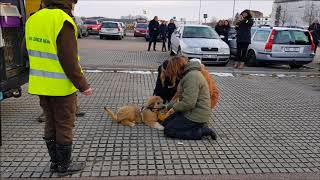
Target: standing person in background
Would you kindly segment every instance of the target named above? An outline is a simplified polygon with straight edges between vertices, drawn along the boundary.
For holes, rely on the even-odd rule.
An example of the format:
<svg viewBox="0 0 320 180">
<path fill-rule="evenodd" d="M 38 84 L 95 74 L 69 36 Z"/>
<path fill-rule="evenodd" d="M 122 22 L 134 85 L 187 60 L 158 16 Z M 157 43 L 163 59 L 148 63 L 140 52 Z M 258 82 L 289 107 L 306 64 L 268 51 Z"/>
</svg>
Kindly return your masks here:
<svg viewBox="0 0 320 180">
<path fill-rule="evenodd" d="M 254 22 L 251 15 L 250 10 L 244 10 L 240 15 L 240 21 L 236 24 L 237 36 L 236 34 L 237 46 L 237 56 L 236 61 L 234 65 L 234 69 L 235 68 L 243 69 L 246 61 L 247 57 L 246 57 L 249 44 L 251 44 L 251 27 L 253 26 Z"/>
<path fill-rule="evenodd" d="M 317 48 L 320 42 L 320 25 L 319 18 L 316 18 L 313 22 L 309 27 L 308 30 L 311 32 L 315 46 L 314 54 L 315 53 L 316 53 Z"/>
<path fill-rule="evenodd" d="M 222 20 L 219 20 L 219 21 L 215 27 L 215 31 L 217 32 L 219 36 L 222 35 L 223 35 L 224 23 Z"/>
<path fill-rule="evenodd" d="M 73 129 L 75 125 L 76 101 L 76 92 L 79 90 L 83 95 L 88 96 L 92 95 L 92 91 L 83 73 L 79 63 L 77 41 L 77 27 L 72 18 L 74 7 L 78 0 L 43 0 L 45 8 L 37 12 L 29 18 L 26 24 L 25 35 L 26 42 L 23 48 L 28 53 L 30 65 L 29 86 L 29 93 L 40 97 L 40 104 L 44 111 L 46 116 L 44 138 L 51 160 L 50 170 L 58 173 L 59 176 L 64 176 L 76 173 L 85 167 L 85 163 L 74 163 L 71 159 L 73 139 Z M 47 23 L 43 27 L 43 22 Z"/>
<path fill-rule="evenodd" d="M 229 33 L 231 28 L 230 23 L 227 19 L 226 21 L 225 19 L 223 29 L 223 34 L 222 35 L 224 36 L 223 40 L 227 43 L 228 43 L 228 39 Z"/>
<path fill-rule="evenodd" d="M 163 21 L 160 26 L 160 34 L 162 42 L 162 52 L 166 52 L 167 51 L 166 47 L 167 35 L 167 26 L 166 21 Z"/>
<path fill-rule="evenodd" d="M 170 19 L 170 21 L 167 28 L 168 34 L 168 48 L 169 52 L 171 48 L 171 37 L 175 30 L 176 30 L 176 26 L 173 19 Z"/>
<path fill-rule="evenodd" d="M 153 20 L 151 20 L 148 27 L 149 29 L 149 35 L 150 37 L 149 42 L 148 51 L 150 51 L 152 43 L 154 43 L 153 46 L 153 50 L 156 51 L 156 48 L 157 38 L 159 34 L 160 24 L 159 26 L 158 18 L 156 15 Z"/>
</svg>

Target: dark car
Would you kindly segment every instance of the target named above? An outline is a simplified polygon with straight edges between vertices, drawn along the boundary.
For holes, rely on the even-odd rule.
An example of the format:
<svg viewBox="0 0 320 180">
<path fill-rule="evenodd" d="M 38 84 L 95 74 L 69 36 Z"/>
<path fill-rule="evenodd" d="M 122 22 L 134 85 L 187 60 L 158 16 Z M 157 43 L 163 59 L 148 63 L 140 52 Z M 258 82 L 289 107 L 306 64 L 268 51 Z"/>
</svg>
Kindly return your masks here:
<svg viewBox="0 0 320 180">
<path fill-rule="evenodd" d="M 83 36 L 86 37 L 89 35 L 87 24 L 86 26 L 80 17 L 75 17 L 73 18 L 78 28 L 78 38 L 82 38 Z"/>
<path fill-rule="evenodd" d="M 148 24 L 146 23 L 137 23 L 134 29 L 134 37 L 145 37 L 148 31 Z"/>
<path fill-rule="evenodd" d="M 85 20 L 84 23 L 87 27 L 88 31 L 90 35 L 98 35 L 101 29 L 101 23 L 97 20 L 92 20 L 88 19 L 90 20 Z"/>
</svg>

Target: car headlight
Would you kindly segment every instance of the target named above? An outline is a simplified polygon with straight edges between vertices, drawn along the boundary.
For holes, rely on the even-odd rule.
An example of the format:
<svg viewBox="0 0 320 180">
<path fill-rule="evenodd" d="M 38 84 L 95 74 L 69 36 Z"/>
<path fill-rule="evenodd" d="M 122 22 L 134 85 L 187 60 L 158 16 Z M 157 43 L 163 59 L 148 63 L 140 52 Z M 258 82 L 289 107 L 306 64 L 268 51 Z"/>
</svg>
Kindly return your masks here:
<svg viewBox="0 0 320 180">
<path fill-rule="evenodd" d="M 230 53 L 230 49 L 228 48 L 222 48 L 220 49 L 221 53 L 228 54 Z"/>
<path fill-rule="evenodd" d="M 202 50 L 199 48 L 185 47 L 181 49 L 183 50 L 182 51 L 186 53 L 198 53 Z"/>
</svg>

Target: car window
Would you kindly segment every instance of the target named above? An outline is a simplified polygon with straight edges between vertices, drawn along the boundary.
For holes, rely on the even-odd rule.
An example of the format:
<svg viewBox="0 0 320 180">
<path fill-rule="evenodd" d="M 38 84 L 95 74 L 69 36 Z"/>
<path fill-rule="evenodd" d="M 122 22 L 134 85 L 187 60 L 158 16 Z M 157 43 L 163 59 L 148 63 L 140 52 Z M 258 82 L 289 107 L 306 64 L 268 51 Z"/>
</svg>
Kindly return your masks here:
<svg viewBox="0 0 320 180">
<path fill-rule="evenodd" d="M 280 30 L 282 31 L 277 31 L 275 36 L 274 43 L 275 44 L 285 44 L 302 45 L 311 45 L 311 39 L 309 33 L 307 32 L 296 30 Z"/>
<path fill-rule="evenodd" d="M 147 29 L 148 25 L 146 24 L 138 24 L 137 23 L 136 28 L 140 28 Z"/>
<path fill-rule="evenodd" d="M 264 31 L 260 30 L 258 31 L 257 31 L 253 39 L 255 41 L 265 42 L 267 41 L 269 37 L 270 31 Z"/>
<path fill-rule="evenodd" d="M 96 25 L 98 23 L 95 21 L 85 21 L 84 24 L 91 25 Z"/>
<path fill-rule="evenodd" d="M 251 36 L 255 35 L 253 34 L 258 30 L 256 29 L 251 29 Z"/>
<path fill-rule="evenodd" d="M 118 24 L 116 23 L 103 23 L 102 28 L 118 28 Z"/>
<path fill-rule="evenodd" d="M 212 28 L 208 27 L 193 27 L 189 26 L 191 27 L 184 27 L 183 34 L 183 38 L 200 38 L 213 39 L 217 39 L 219 37 L 218 35 Z"/>
</svg>

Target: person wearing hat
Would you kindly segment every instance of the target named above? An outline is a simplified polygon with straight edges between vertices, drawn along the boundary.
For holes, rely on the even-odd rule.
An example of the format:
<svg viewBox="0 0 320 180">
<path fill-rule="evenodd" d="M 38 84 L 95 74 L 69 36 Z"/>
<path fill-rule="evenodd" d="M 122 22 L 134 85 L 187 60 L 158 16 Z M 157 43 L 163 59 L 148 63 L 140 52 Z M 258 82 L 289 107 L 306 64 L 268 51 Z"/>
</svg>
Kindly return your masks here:
<svg viewBox="0 0 320 180">
<path fill-rule="evenodd" d="M 93 91 L 87 82 L 79 63 L 77 40 L 77 27 L 72 18 L 74 7 L 78 0 L 43 0 L 44 8 L 40 10 L 31 16 L 26 23 L 25 36 L 26 47 L 30 64 L 29 87 L 29 94 L 40 96 L 40 104 L 44 111 L 46 116 L 44 135 L 44 139 L 46 143 L 51 161 L 50 170 L 58 173 L 59 176 L 69 175 L 80 171 L 85 167 L 85 163 L 76 163 L 72 162 L 71 157 L 73 138 L 73 129 L 75 125 L 76 107 L 76 92 L 80 91 L 84 96 L 91 96 Z"/>
</svg>

